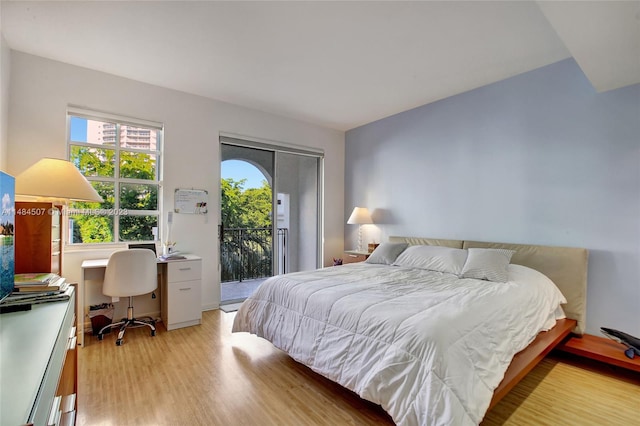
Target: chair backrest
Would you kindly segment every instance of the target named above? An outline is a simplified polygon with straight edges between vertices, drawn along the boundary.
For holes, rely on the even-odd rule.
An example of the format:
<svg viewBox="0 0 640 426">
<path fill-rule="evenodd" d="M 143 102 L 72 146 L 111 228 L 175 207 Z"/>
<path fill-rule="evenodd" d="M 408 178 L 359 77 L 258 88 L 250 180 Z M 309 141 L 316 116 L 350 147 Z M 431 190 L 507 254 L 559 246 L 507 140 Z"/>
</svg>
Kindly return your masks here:
<svg viewBox="0 0 640 426">
<path fill-rule="evenodd" d="M 153 291 L 157 288 L 157 263 L 156 258 L 152 251 L 147 249 L 131 249 L 127 250 L 119 250 L 110 255 L 107 265 L 103 285 L 103 294 L 114 297 L 124 297 L 140 295 L 149 293 Z"/>
</svg>

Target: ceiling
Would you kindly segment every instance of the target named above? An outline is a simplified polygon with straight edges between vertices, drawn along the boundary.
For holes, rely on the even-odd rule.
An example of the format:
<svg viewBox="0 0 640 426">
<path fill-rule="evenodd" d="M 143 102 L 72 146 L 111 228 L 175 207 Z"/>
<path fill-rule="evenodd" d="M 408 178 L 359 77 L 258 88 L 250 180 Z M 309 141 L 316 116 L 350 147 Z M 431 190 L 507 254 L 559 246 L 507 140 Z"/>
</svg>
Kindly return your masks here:
<svg viewBox="0 0 640 426">
<path fill-rule="evenodd" d="M 301 2 L 125 1 L 69 1 L 53 2 L 1 1 L 0 29 L 11 49 L 168 88 L 244 106 L 340 130 L 348 130 L 391 115 L 513 76 L 573 56 L 598 92 L 640 83 L 640 1 L 546 2 L 512 1 L 427 1 L 421 2 L 337 1 Z"/>
</svg>

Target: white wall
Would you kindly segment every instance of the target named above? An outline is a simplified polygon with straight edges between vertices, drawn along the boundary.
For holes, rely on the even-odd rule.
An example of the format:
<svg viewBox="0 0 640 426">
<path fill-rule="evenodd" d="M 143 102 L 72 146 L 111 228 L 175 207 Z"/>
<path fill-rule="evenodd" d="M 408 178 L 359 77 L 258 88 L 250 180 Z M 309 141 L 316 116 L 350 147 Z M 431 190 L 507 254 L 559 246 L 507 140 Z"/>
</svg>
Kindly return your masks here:
<svg viewBox="0 0 640 426">
<path fill-rule="evenodd" d="M 0 29 L 0 170 L 6 171 L 7 163 L 8 128 L 9 87 L 10 81 L 10 51 Z"/>
<path fill-rule="evenodd" d="M 11 51 L 11 99 L 9 104 L 8 173 L 17 174 L 42 157 L 66 158 L 66 107 L 71 105 L 164 123 L 164 190 L 163 203 L 167 209 L 173 207 L 173 193 L 175 188 L 194 188 L 208 190 L 211 208 L 208 216 L 188 215 L 174 215 L 172 234 L 177 241 L 179 250 L 203 256 L 203 309 L 217 308 L 220 298 L 219 286 L 217 229 L 219 209 L 219 133 L 224 132 L 322 149 L 325 153 L 325 224 L 324 257 L 330 259 L 341 252 L 343 247 L 344 159 L 344 133 L 258 111 L 154 86 L 18 52 Z M 106 251 L 64 251 L 63 274 L 74 281 L 80 278 L 80 264 L 83 259 L 105 257 Z"/>
</svg>

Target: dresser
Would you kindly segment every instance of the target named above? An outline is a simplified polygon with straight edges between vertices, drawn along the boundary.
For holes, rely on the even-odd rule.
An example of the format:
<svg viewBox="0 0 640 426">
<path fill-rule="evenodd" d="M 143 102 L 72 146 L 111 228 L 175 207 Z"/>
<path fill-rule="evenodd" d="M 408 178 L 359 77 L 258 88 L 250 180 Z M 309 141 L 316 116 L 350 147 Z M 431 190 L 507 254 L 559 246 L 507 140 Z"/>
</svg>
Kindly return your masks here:
<svg viewBox="0 0 640 426">
<path fill-rule="evenodd" d="M 33 305 L 32 310 L 20 312 L 7 313 L 0 315 L 0 393 L 0 425 L 15 425 L 32 424 L 36 426 L 55 424 L 64 425 L 74 425 L 76 413 L 77 375 L 77 361 L 75 315 L 75 291 L 69 300 Z"/>
<path fill-rule="evenodd" d="M 61 215 L 60 208 L 52 203 L 32 202 L 15 202 L 15 209 L 15 273 L 50 272 L 61 275 Z"/>
<path fill-rule="evenodd" d="M 198 256 L 186 255 L 186 259 L 172 260 L 167 262 L 166 269 L 162 279 L 162 307 L 161 312 L 162 320 L 167 330 L 170 330 L 200 324 L 202 319 L 202 304 L 201 300 L 202 284 L 202 261 Z"/>
</svg>

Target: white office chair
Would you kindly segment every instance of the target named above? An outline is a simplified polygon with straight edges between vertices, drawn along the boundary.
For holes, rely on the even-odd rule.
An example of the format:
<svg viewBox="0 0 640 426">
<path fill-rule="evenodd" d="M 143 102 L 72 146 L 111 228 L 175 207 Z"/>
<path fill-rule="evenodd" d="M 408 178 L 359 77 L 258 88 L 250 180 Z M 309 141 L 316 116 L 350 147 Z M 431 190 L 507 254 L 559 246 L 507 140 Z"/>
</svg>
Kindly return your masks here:
<svg viewBox="0 0 640 426">
<path fill-rule="evenodd" d="M 127 312 L 127 317 L 116 323 L 103 327 L 98 334 L 99 340 L 103 340 L 105 330 L 118 327 L 120 330 L 115 345 L 122 346 L 124 333 L 127 327 L 134 326 L 147 326 L 151 328 L 151 337 L 156 335 L 155 321 L 135 319 L 133 311 L 133 296 L 151 293 L 157 288 L 157 267 L 156 258 L 153 252 L 147 249 L 128 249 L 114 252 L 109 258 L 105 272 L 103 287 L 103 294 L 113 297 L 129 297 L 129 304 Z"/>
</svg>

